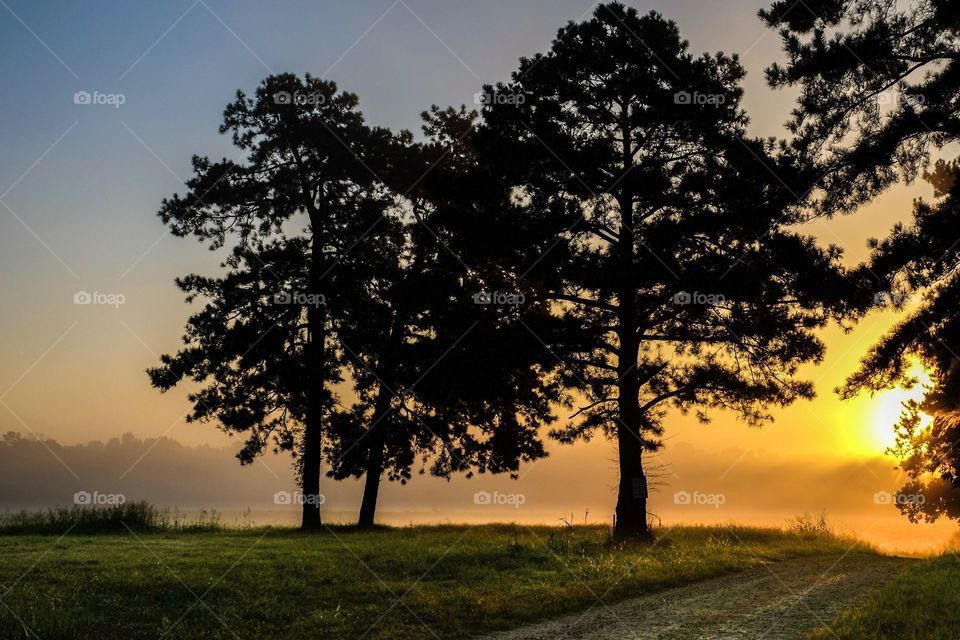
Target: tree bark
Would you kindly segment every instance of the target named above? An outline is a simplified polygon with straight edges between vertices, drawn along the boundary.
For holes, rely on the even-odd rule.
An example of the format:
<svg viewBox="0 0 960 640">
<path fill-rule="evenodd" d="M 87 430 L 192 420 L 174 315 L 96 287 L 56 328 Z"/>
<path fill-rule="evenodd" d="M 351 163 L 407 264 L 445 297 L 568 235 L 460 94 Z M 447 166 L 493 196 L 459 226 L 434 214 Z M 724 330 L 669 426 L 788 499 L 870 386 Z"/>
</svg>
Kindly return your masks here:
<svg viewBox="0 0 960 640">
<path fill-rule="evenodd" d="M 647 480 L 643 467 L 642 420 L 639 409 L 639 377 L 635 366 L 638 346 L 636 339 L 624 340 L 621 336 L 618 394 L 618 413 L 621 420 L 617 426 L 619 469 L 620 476 L 616 509 L 615 537 L 650 539 L 650 533 L 647 521 L 647 501 L 648 493 Z"/>
<path fill-rule="evenodd" d="M 643 469 L 641 436 L 640 431 L 629 424 L 621 424 L 618 428 L 618 446 L 620 479 L 619 483 L 614 534 L 616 538 L 634 538 L 649 539 L 651 535 L 647 521 L 647 480 Z"/>
<path fill-rule="evenodd" d="M 327 333 L 325 308 L 317 303 L 318 299 L 308 299 L 307 318 L 309 337 L 307 350 L 308 370 L 308 381 L 301 470 L 303 510 L 301 528 L 305 530 L 315 530 L 321 528 L 320 497 L 321 463 L 323 426 L 323 394 L 325 383 L 326 356 L 325 345 Z M 312 256 L 310 268 L 310 294 L 319 296 L 321 267 L 323 259 L 322 244 L 316 232 L 312 244 Z"/>
<path fill-rule="evenodd" d="M 363 493 L 357 527 L 373 527 L 380 485 L 384 467 L 386 437 L 388 428 L 386 417 L 390 411 L 393 391 L 383 382 L 383 378 L 388 378 L 395 370 L 405 338 L 404 328 L 405 324 L 403 313 L 395 309 L 385 347 L 382 370 L 379 372 L 380 384 L 371 422 L 370 432 L 366 435 L 367 441 L 367 466 Z"/>
<path fill-rule="evenodd" d="M 358 527 L 371 527 L 374 523 L 376 509 L 381 479 L 383 471 L 387 425 L 385 418 L 390 409 L 391 392 L 382 384 L 379 390 L 373 417 L 371 430 L 368 434 L 368 454 L 363 495 L 359 514 Z"/>
<path fill-rule="evenodd" d="M 647 481 L 643 468 L 642 419 L 639 403 L 639 373 L 636 366 L 639 353 L 638 316 L 635 287 L 633 282 L 635 265 L 635 246 L 633 222 L 633 193 L 621 192 L 617 197 L 621 218 L 618 251 L 620 274 L 617 315 L 619 347 L 617 368 L 618 380 L 618 410 L 619 422 L 617 426 L 619 469 L 620 474 L 614 533 L 615 537 L 649 539 L 650 533 L 647 521 Z M 629 125 L 624 115 L 623 129 L 624 137 L 624 171 L 628 171 L 632 161 L 632 148 L 629 142 Z"/>
</svg>

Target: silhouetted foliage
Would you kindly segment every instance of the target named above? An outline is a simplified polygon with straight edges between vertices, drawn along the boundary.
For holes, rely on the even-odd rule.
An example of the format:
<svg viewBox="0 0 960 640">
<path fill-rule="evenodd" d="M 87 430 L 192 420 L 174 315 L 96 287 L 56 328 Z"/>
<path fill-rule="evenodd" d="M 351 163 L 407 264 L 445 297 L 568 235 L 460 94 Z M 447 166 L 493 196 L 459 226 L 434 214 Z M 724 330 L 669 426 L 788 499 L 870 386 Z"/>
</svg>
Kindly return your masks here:
<svg viewBox="0 0 960 640">
<path fill-rule="evenodd" d="M 519 319 L 534 325 L 551 320 L 543 302 L 509 310 L 475 304 L 486 281 L 479 270 L 471 270 L 449 248 L 450 237 L 470 232 L 447 202 L 474 161 L 464 138 L 473 126 L 474 112 L 435 109 L 425 116 L 426 143 L 414 144 L 411 134 L 368 127 L 357 109 L 357 99 L 325 81 L 282 74 L 265 79 L 252 100 L 241 93 L 227 109 L 222 129 L 246 155 L 246 164 L 195 158 L 189 194 L 166 200 L 160 214 L 176 235 L 194 235 L 218 249 L 233 241 L 222 277 L 188 276 L 177 281 L 190 300 L 203 299 L 208 304 L 188 321 L 186 348 L 149 373 L 155 385 L 167 390 L 187 378 L 204 387 L 191 393 L 191 420 L 216 420 L 228 431 L 248 436 L 239 458 L 246 464 L 271 446 L 294 453 L 306 497 L 319 493 L 320 459 L 326 458 L 333 478 L 367 475 L 359 524 L 372 525 L 381 476 L 405 482 L 416 464 L 443 478 L 459 472 L 517 472 L 520 463 L 546 456 L 537 428 L 553 420 L 550 405 L 558 399 L 550 384 L 538 384 L 558 363 L 529 341 Z M 304 527 L 319 525 L 318 504 L 304 503 Z"/>
<path fill-rule="evenodd" d="M 891 274 L 891 279 L 900 285 L 893 301 L 907 307 L 909 293 L 916 293 L 906 316 L 870 350 L 857 371 L 840 391 L 844 397 L 851 397 L 864 390 L 873 391 L 901 386 L 910 387 L 918 382 L 910 373 L 916 361 L 931 373 L 932 382 L 921 402 L 908 402 L 897 426 L 897 443 L 893 450 L 912 479 L 900 492 L 909 496 L 923 495 L 923 499 L 910 498 L 899 501 L 897 506 L 913 520 L 925 517 L 932 521 L 943 515 L 960 518 L 960 373 L 960 357 L 956 354 L 960 339 L 960 280 L 957 273 L 960 255 L 957 239 L 960 228 L 960 189 L 957 184 L 957 164 L 941 162 L 927 175 L 941 197 L 935 202 L 916 201 L 912 226 L 897 225 L 888 239 L 875 245 L 873 263 L 875 269 Z M 922 413 L 934 417 L 931 424 L 924 424 Z"/>
<path fill-rule="evenodd" d="M 601 431 L 618 442 L 620 474 L 616 532 L 622 535 L 647 535 L 647 490 L 641 455 L 660 447 L 667 410 L 693 411 L 705 423 L 710 409 L 728 409 L 753 426 L 765 422 L 770 408 L 813 396 L 812 384 L 793 377 L 801 363 L 820 360 L 824 348 L 812 331 L 856 309 L 836 246 L 821 250 L 812 239 L 788 230 L 806 218 L 797 190 L 812 180 L 807 168 L 789 148 L 745 136 L 746 117 L 740 106 L 743 70 L 736 58 L 721 54 L 692 57 L 673 22 L 614 3 L 598 6 L 590 20 L 562 28 L 548 53 L 522 59 L 510 83 L 485 88 L 484 122 L 477 137 L 482 164 L 502 189 L 496 204 L 480 211 L 494 236 L 502 239 L 498 257 L 508 265 L 517 289 L 547 301 L 563 325 L 552 333 L 530 335 L 564 363 L 561 381 L 570 393 L 587 401 L 554 436 L 567 443 Z"/>
<path fill-rule="evenodd" d="M 343 350 L 338 338 L 346 322 L 358 320 L 346 312 L 361 302 L 380 263 L 391 258 L 391 246 L 399 242 L 397 226 L 387 215 L 396 200 L 378 176 L 392 174 L 393 149 L 409 142 L 383 129 L 368 127 L 357 109 L 357 96 L 339 91 L 332 82 L 286 74 L 268 77 L 251 98 L 240 92 L 226 110 L 220 132 L 231 134 L 235 146 L 245 154 L 245 163 L 194 157 L 194 177 L 188 181 L 188 194 L 166 199 L 159 214 L 177 236 L 192 235 L 216 248 L 232 243 L 223 278 L 190 276 L 177 281 L 190 300 L 203 297 L 207 306 L 189 320 L 183 351 L 162 358 L 163 366 L 149 371 L 154 385 L 167 390 L 186 378 L 206 387 L 191 393 L 191 420 L 216 420 L 228 431 L 248 435 L 239 459 L 248 463 L 272 442 L 277 448 L 294 452 L 305 496 L 303 527 L 320 526 L 319 491 L 323 433 L 341 412 L 333 387 L 342 382 Z"/>
<path fill-rule="evenodd" d="M 366 475 L 359 525 L 373 524 L 381 474 L 405 483 L 417 459 L 434 475 L 448 478 L 455 473 L 491 472 L 516 474 L 521 463 L 546 456 L 537 428 L 552 421 L 551 404 L 557 397 L 549 384 L 539 384 L 544 374 L 557 367 L 557 362 L 529 341 L 520 320 L 536 325 L 550 320 L 542 302 L 504 310 L 495 305 L 478 305 L 476 295 L 484 293 L 483 271 L 467 267 L 450 245 L 472 242 L 469 228 L 448 204 L 449 194 L 460 187 L 474 163 L 466 138 L 477 115 L 464 109 L 433 110 L 424 114 L 427 143 L 410 146 L 409 171 L 398 181 L 397 190 L 404 190 L 406 214 L 399 221 L 403 242 L 384 269 L 372 278 L 368 294 L 346 311 L 354 318 L 340 334 L 358 397 L 347 419 L 333 420 L 334 437 L 328 440 L 334 478 Z"/>
<path fill-rule="evenodd" d="M 912 480 L 901 492 L 927 498 L 896 501 L 911 519 L 960 516 L 960 488 L 957 477 L 960 461 L 956 427 L 960 396 L 960 317 L 957 313 L 960 285 L 955 276 L 960 259 L 955 240 L 960 234 L 956 164 L 940 160 L 927 172 L 930 153 L 956 141 L 960 135 L 957 107 L 960 89 L 960 5 L 950 0 L 922 0 L 906 5 L 890 0 L 834 0 L 813 6 L 814 13 L 804 12 L 804 3 L 778 2 L 760 15 L 770 26 L 780 26 L 789 64 L 772 66 L 767 75 L 773 87 L 798 85 L 803 93 L 791 124 L 797 148 L 806 147 L 825 175 L 820 206 L 826 212 L 851 210 L 873 198 L 898 179 L 912 179 L 921 174 L 934 186 L 936 202 L 915 202 L 912 226 L 897 225 L 888 239 L 873 243 L 871 270 L 890 289 L 877 295 L 876 304 L 910 309 L 908 315 L 874 346 L 840 391 L 843 396 L 916 383 L 909 372 L 914 361 L 920 360 L 934 380 L 922 402 L 907 405 L 898 427 L 895 451 Z M 932 424 L 924 427 L 921 412 L 933 416 Z"/>
<path fill-rule="evenodd" d="M 788 60 L 786 65 L 773 64 L 766 74 L 773 87 L 798 86 L 802 91 L 790 125 L 796 149 L 810 153 L 824 172 L 818 206 L 826 212 L 850 211 L 874 197 L 877 193 L 899 179 L 917 177 L 930 145 L 941 146 L 957 138 L 960 128 L 956 107 L 960 52 L 960 10 L 952 0 L 919 0 L 905 8 L 895 0 L 828 0 L 795 3 L 781 0 L 759 14 L 770 27 L 779 27 Z"/>
</svg>

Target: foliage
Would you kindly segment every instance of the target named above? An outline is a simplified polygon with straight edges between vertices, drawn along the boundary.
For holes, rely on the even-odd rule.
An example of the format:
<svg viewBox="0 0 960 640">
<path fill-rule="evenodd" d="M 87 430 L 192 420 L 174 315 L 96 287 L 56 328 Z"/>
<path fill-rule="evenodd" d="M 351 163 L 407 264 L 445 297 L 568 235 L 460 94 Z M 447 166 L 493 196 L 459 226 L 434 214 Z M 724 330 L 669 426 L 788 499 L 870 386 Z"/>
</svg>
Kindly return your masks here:
<svg viewBox="0 0 960 640">
<path fill-rule="evenodd" d="M 631 483 L 643 477 L 640 455 L 659 448 L 668 408 L 691 411 L 707 423 L 710 410 L 729 409 L 750 425 L 764 424 L 771 408 L 813 396 L 812 385 L 795 377 L 799 365 L 820 360 L 824 347 L 813 331 L 864 306 L 839 262 L 840 249 L 823 247 L 790 229 L 807 218 L 797 191 L 807 180 L 807 168 L 789 148 L 745 135 L 746 117 L 741 108 L 743 70 L 736 57 L 723 54 L 692 56 L 675 23 L 613 3 L 599 6 L 590 20 L 562 28 L 547 53 L 523 59 L 511 82 L 489 87 L 476 142 L 482 166 L 501 187 L 501 197 L 477 214 L 502 237 L 510 239 L 501 258 L 516 288 L 536 300 L 549 300 L 562 326 L 537 338 L 563 362 L 560 380 L 570 393 L 586 395 L 586 401 L 554 435 L 566 443 L 602 432 L 618 440 L 621 477 L 617 521 L 628 529 L 645 528 L 645 505 Z"/>
<path fill-rule="evenodd" d="M 221 529 L 220 516 L 214 511 L 204 511 L 194 518 L 189 518 L 184 514 L 174 511 L 160 509 L 146 502 L 139 501 L 100 507 L 56 507 L 37 512 L 23 511 L 0 515 L 0 535 L 48 535 L 121 534 L 131 532 L 170 532 L 211 531 Z"/>
<path fill-rule="evenodd" d="M 960 451 L 957 436 L 960 382 L 960 317 L 957 313 L 960 285 L 956 275 L 960 260 L 956 239 L 960 232 L 960 213 L 956 163 L 941 159 L 930 169 L 928 154 L 958 140 L 957 101 L 960 97 L 960 14 L 954 1 L 922 0 L 904 5 L 893 0 L 826 0 L 815 5 L 813 18 L 804 3 L 790 7 L 788 2 L 778 2 L 760 14 L 770 26 L 780 26 L 789 64 L 772 66 L 767 76 L 773 86 L 799 85 L 802 95 L 791 125 L 797 148 L 809 148 L 825 177 L 820 205 L 825 212 L 847 211 L 870 200 L 897 179 L 923 175 L 934 187 L 935 201 L 916 201 L 911 226 L 898 224 L 884 241 L 873 241 L 870 270 L 886 291 L 878 292 L 875 304 L 909 310 L 906 316 L 870 350 L 859 368 L 839 391 L 843 397 L 917 383 L 910 371 L 917 361 L 931 374 L 932 383 L 921 402 L 908 403 L 897 427 L 896 453 L 911 479 L 901 490 L 897 505 L 912 520 L 960 517 Z M 932 425 L 924 425 L 923 413 L 933 417 Z"/>
<path fill-rule="evenodd" d="M 871 199 L 896 180 L 918 176 L 931 146 L 941 147 L 956 139 L 960 130 L 956 107 L 960 51 L 960 13 L 952 0 L 921 0 L 904 4 L 893 0 L 821 0 L 795 3 L 788 0 L 778 0 L 759 14 L 769 27 L 779 27 L 788 64 L 773 64 L 766 75 L 773 87 L 799 86 L 801 94 L 790 125 L 795 150 L 811 155 L 823 175 L 810 185 L 823 191 L 817 206 L 824 212 L 851 211 Z"/>
</svg>

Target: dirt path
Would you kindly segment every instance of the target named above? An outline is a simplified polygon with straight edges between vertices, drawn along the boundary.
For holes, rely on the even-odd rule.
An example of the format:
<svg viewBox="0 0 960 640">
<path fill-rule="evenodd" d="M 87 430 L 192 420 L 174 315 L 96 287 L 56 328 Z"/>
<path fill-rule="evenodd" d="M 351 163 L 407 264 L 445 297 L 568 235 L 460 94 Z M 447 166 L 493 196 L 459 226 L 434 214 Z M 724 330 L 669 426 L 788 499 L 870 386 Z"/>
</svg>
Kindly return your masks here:
<svg viewBox="0 0 960 640">
<path fill-rule="evenodd" d="M 817 556 L 775 563 L 747 571 L 620 602 L 609 606 L 598 603 L 591 610 L 510 631 L 483 636 L 482 640 L 714 640 L 726 639 L 775 640 L 799 639 L 816 628 L 828 625 L 834 617 L 906 567 L 910 559 L 852 554 L 842 558 L 838 555 Z"/>
</svg>

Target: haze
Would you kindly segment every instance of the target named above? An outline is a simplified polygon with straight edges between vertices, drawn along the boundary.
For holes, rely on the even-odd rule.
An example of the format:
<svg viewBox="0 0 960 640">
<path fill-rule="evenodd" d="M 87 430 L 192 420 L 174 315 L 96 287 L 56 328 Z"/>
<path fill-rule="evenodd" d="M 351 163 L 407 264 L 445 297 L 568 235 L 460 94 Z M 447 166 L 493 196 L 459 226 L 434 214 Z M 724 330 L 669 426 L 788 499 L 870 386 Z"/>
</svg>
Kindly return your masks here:
<svg viewBox="0 0 960 640">
<path fill-rule="evenodd" d="M 228 141 L 216 132 L 222 110 L 237 89 L 252 90 L 268 73 L 286 71 L 326 76 L 358 95 L 371 123 L 419 131 L 419 112 L 431 105 L 471 104 L 482 83 L 506 79 L 520 57 L 544 50 L 563 21 L 582 19 L 595 5 L 571 0 L 465 3 L 418 0 L 352 3 L 195 0 L 146 3 L 0 1 L 0 69 L 8 84 L 0 106 L 0 269 L 0 431 L 57 442 L 26 449 L 23 443 L 0 446 L 0 502 L 9 509 L 70 502 L 74 491 L 100 486 L 182 509 L 266 510 L 274 492 L 295 487 L 288 458 L 275 458 L 242 470 L 232 454 L 238 445 L 210 425 L 185 425 L 186 390 L 162 396 L 150 387 L 144 369 L 156 363 L 158 354 L 175 350 L 189 312 L 172 280 L 187 272 L 215 273 L 219 258 L 194 242 L 172 238 L 155 215 L 162 198 L 181 189 L 191 154 L 234 155 Z M 803 371 L 817 383 L 818 399 L 775 413 L 775 422 L 757 432 L 722 414 L 706 427 L 691 417 L 675 416 L 670 425 L 655 509 L 663 519 L 779 523 L 790 516 L 827 507 L 830 519 L 895 549 L 933 548 L 946 542 L 956 525 L 910 525 L 888 505 L 875 503 L 875 493 L 899 488 L 893 458 L 883 458 L 899 408 L 888 396 L 841 402 L 832 392 L 894 319 L 893 313 L 875 313 L 848 335 L 833 327 L 824 334 L 829 349 L 824 364 Z M 553 456 L 522 471 L 523 486 L 504 478 L 443 481 L 415 478 L 408 488 L 387 487 L 381 503 L 389 521 L 427 521 L 444 506 L 444 520 L 510 519 L 511 510 L 480 509 L 471 498 L 476 491 L 525 492 L 523 518 L 554 523 L 561 517 L 608 522 L 614 476 L 613 451 L 605 442 L 553 447 Z M 748 71 L 745 102 L 754 135 L 777 135 L 792 106 L 793 95 L 766 88 L 762 69 L 780 57 L 778 39 L 754 17 L 760 3 L 741 0 L 706 5 L 690 0 L 627 2 L 643 11 L 657 9 L 678 22 L 693 51 L 739 52 Z M 843 245 L 852 264 L 865 256 L 865 241 L 907 218 L 912 198 L 930 195 L 926 184 L 899 187 L 855 216 L 820 222 L 810 230 L 827 243 Z M 683 508 L 672 500 L 677 491 L 725 495 L 725 509 Z M 330 509 L 346 511 L 356 503 L 357 486 L 325 483 Z M 76 294 L 113 295 L 116 305 L 75 305 Z M 115 97 L 100 104 L 76 104 L 76 92 Z M 562 481 L 575 463 L 586 481 L 567 489 Z M 133 436 L 112 446 L 72 446 L 119 437 L 126 432 Z M 188 495 L 178 488 L 192 484 L 205 491 Z M 781 487 L 758 478 L 781 477 Z"/>
</svg>

